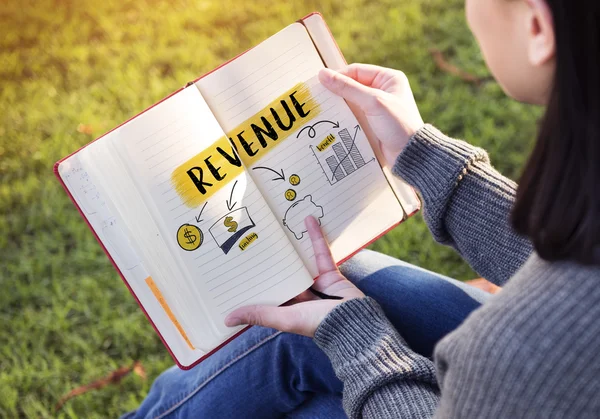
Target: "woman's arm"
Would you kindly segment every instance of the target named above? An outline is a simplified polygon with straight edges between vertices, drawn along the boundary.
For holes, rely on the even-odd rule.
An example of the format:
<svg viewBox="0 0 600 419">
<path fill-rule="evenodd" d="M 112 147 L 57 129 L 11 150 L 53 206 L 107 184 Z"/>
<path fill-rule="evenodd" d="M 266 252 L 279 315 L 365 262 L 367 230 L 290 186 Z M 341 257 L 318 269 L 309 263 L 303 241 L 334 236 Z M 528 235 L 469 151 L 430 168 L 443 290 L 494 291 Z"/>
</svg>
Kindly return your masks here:
<svg viewBox="0 0 600 419">
<path fill-rule="evenodd" d="M 439 400 L 439 393 L 432 361 L 412 351 L 387 319 L 378 304 L 364 294 L 341 274 L 336 265 L 317 221 L 311 217 L 307 217 L 306 224 L 313 247 L 319 275 L 312 287 L 320 293 L 340 297 L 340 299 L 321 299 L 308 290 L 284 306 L 277 307 L 265 306 L 250 306 L 239 308 L 230 314 L 225 321 L 228 326 L 244 324 L 259 325 L 312 337 L 331 359 L 336 374 L 344 383 L 344 408 L 351 418 L 425 418 L 433 415 Z"/>
<path fill-rule="evenodd" d="M 465 142 L 449 138 L 430 125 L 426 125 L 415 133 L 397 158 L 393 168 L 394 173 L 402 178 L 418 190 L 424 201 L 424 217 L 435 239 L 439 242 L 454 247 L 479 274 L 498 285 L 505 283 L 527 259 L 532 251 L 531 243 L 514 232 L 509 221 L 510 212 L 514 202 L 517 185 L 497 172 L 491 165 L 486 152 Z"/>
<path fill-rule="evenodd" d="M 365 114 L 372 129 L 380 143 L 384 156 L 396 174 L 415 187 L 423 197 L 425 219 L 435 239 L 442 243 L 453 246 L 477 272 L 492 282 L 501 285 L 522 265 L 532 251 L 529 241 L 515 234 L 509 224 L 509 216 L 514 200 L 516 185 L 493 169 L 485 152 L 464 142 L 448 138 L 431 126 L 423 123 L 406 77 L 402 72 L 376 66 L 361 64 L 353 64 L 338 72 L 326 69 L 320 73 L 320 81 L 333 92 L 360 107 Z"/>
<path fill-rule="evenodd" d="M 350 418 L 427 418 L 433 416 L 440 399 L 440 394 L 436 379 L 435 367 L 431 360 L 412 351 L 387 319 L 379 305 L 372 299 L 367 297 L 347 301 L 330 312 L 315 332 L 314 340 L 330 359 L 336 375 L 344 384 L 343 401 L 344 409 Z"/>
</svg>

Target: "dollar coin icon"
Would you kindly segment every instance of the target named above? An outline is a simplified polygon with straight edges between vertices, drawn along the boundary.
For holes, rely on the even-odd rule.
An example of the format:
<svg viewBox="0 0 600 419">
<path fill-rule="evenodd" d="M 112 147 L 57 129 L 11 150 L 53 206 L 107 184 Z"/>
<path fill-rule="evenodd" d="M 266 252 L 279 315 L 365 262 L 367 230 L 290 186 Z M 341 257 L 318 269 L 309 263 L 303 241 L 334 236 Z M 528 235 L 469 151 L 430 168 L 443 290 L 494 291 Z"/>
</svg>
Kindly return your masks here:
<svg viewBox="0 0 600 419">
<path fill-rule="evenodd" d="M 285 193 L 285 198 L 289 201 L 293 201 L 296 197 L 297 194 L 296 193 L 293 189 L 288 189 Z"/>
<path fill-rule="evenodd" d="M 185 224 L 178 228 L 177 235 L 177 242 L 181 248 L 187 251 L 191 251 L 195 250 L 199 248 L 203 241 L 203 234 L 201 230 L 197 227 L 189 224 Z"/>
<path fill-rule="evenodd" d="M 295 186 L 299 184 L 301 179 L 300 178 L 297 174 L 294 174 L 290 176 L 289 181 L 291 185 Z"/>
</svg>

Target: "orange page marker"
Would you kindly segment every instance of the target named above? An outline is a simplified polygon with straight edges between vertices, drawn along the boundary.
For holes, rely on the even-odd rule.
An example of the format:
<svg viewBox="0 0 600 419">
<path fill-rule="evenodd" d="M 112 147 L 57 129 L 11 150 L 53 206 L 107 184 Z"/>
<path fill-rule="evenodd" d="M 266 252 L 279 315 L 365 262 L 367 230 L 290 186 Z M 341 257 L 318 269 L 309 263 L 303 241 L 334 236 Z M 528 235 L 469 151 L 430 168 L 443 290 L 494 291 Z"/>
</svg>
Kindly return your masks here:
<svg viewBox="0 0 600 419">
<path fill-rule="evenodd" d="M 194 350 L 195 348 L 187 336 L 185 332 L 168 305 L 163 296 L 161 292 L 156 285 L 152 278 L 149 275 L 145 280 L 160 304 L 165 311 L 169 318 L 183 337 L 190 349 Z"/>
</svg>

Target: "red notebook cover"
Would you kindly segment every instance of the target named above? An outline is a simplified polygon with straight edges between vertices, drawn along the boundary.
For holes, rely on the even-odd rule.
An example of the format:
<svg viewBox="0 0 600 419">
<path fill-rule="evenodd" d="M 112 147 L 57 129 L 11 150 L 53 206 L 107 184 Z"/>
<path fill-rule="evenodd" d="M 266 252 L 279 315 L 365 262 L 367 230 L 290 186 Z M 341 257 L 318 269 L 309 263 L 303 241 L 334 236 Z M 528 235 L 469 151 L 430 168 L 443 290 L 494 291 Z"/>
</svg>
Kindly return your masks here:
<svg viewBox="0 0 600 419">
<path fill-rule="evenodd" d="M 65 182 L 59 172 L 59 167 L 61 163 L 70 157 L 78 153 L 92 143 L 102 138 L 111 132 L 146 112 L 185 88 L 186 87 L 182 87 L 148 108 L 136 115 L 89 143 L 55 163 L 53 170 L 63 188 L 92 232 L 105 253 L 120 276 L 128 289 L 140 307 L 158 335 L 174 361 L 178 367 L 184 370 L 189 370 L 219 350 L 251 327 L 249 326 L 240 331 L 215 348 L 198 359 L 189 365 L 185 365 L 181 364 L 138 297 L 128 282 L 125 276 L 111 256 L 104 244 L 69 190 Z M 339 265 L 351 258 L 351 257 L 377 240 L 399 225 L 403 221 L 400 221 L 350 254 L 345 257 L 337 263 Z M 212 70 L 199 77 L 193 81 L 187 84 L 190 85 L 205 77 L 222 67 L 235 60 L 252 49 L 252 48 L 241 53 Z M 319 12 L 313 12 L 297 21 L 302 24 L 304 20 L 314 15 L 321 16 Z M 327 28 L 335 45 L 343 56 L 336 41 L 328 27 Z M 407 218 L 415 214 L 420 209 L 417 209 L 411 213 L 407 214 Z"/>
</svg>

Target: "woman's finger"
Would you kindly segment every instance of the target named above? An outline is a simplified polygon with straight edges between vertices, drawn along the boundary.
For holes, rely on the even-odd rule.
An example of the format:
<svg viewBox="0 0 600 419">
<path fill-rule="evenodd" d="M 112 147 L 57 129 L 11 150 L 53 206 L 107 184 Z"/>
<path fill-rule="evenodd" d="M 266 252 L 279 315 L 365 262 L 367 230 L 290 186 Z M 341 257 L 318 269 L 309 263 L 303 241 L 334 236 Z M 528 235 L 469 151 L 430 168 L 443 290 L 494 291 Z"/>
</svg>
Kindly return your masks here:
<svg viewBox="0 0 600 419">
<path fill-rule="evenodd" d="M 380 85 L 383 78 L 389 78 L 393 77 L 394 70 L 370 64 L 353 63 L 337 71 L 340 73 L 349 77 L 364 85 L 375 88 L 380 88 Z"/>
<path fill-rule="evenodd" d="M 323 235 L 322 231 L 318 222 L 314 217 L 310 216 L 305 218 L 305 223 L 311 240 L 319 275 L 338 270 L 332 255 L 327 241 Z"/>
<path fill-rule="evenodd" d="M 349 101 L 361 106 L 372 102 L 377 92 L 377 90 L 370 88 L 347 76 L 338 72 L 326 68 L 319 71 L 319 80 L 324 86 L 335 94 Z"/>
<path fill-rule="evenodd" d="M 257 325 L 274 328 L 281 330 L 283 325 L 281 311 L 286 309 L 285 308 L 268 306 L 252 305 L 254 306 L 247 306 L 237 309 L 228 315 L 225 319 L 225 325 L 231 327 L 241 325 Z"/>
<path fill-rule="evenodd" d="M 368 87 L 391 93 L 398 91 L 402 91 L 406 89 L 410 89 L 407 77 L 402 71 L 368 64 L 355 63 L 338 70 L 340 73 L 349 77 Z"/>
<path fill-rule="evenodd" d="M 238 308 L 227 316 L 225 320 L 225 325 L 231 327 L 241 325 L 254 325 L 272 328 L 286 332 L 301 334 L 308 336 L 314 335 L 314 330 L 318 324 L 318 320 L 314 320 L 319 316 L 319 310 L 308 310 L 301 308 L 314 302 L 305 302 L 300 304 L 283 307 L 278 307 L 257 305 Z"/>
</svg>

